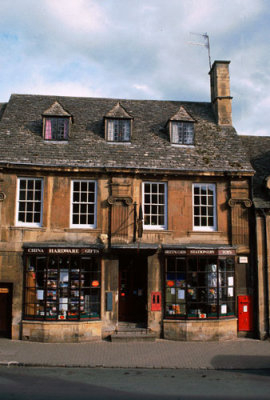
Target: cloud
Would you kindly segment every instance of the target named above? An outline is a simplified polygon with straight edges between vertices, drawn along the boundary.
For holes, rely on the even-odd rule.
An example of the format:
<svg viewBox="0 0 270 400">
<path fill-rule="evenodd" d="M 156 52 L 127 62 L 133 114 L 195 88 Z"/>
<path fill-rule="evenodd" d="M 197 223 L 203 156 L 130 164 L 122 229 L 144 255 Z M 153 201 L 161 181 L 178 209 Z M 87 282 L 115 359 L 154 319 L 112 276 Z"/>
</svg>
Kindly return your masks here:
<svg viewBox="0 0 270 400">
<path fill-rule="evenodd" d="M 190 32 L 209 33 L 212 59 L 231 59 L 231 82 L 233 99 L 234 121 L 237 128 L 242 132 L 248 125 L 247 120 L 252 121 L 252 131 L 257 132 L 267 129 L 269 122 L 268 114 L 260 114 L 261 120 L 256 124 L 254 101 L 265 110 L 266 105 L 262 101 L 266 92 L 270 93 L 268 49 L 268 43 L 266 39 L 270 35 L 269 20 L 269 6 L 264 0 L 169 0 L 166 4 L 163 0 L 108 0 L 104 1 L 92 0 L 1 0 L 0 31 L 0 69 L 1 101 L 6 100 L 11 92 L 37 93 L 111 97 L 171 99 L 209 101 L 208 57 L 206 48 L 188 45 L 189 41 L 194 40 Z M 194 41 L 202 40 L 198 35 Z"/>
</svg>

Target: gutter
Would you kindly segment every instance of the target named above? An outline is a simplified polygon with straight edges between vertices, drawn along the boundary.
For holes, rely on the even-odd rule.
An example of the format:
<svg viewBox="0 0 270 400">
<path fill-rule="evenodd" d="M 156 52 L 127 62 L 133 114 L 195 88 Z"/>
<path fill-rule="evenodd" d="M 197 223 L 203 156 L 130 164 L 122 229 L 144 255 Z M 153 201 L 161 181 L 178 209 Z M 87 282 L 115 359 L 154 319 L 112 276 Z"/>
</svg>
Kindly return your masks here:
<svg viewBox="0 0 270 400">
<path fill-rule="evenodd" d="M 206 170 L 200 169 L 188 169 L 166 168 L 144 167 L 140 168 L 136 167 L 112 166 L 85 166 L 49 165 L 25 163 L 5 162 L 0 162 L 0 167 L 2 170 L 7 169 L 17 170 L 46 171 L 63 172 L 76 173 L 80 172 L 85 173 L 119 173 L 144 174 L 164 175 L 177 176 L 194 176 L 194 174 L 202 176 L 214 177 L 215 176 L 246 177 L 254 175 L 254 170 L 235 170 L 227 171 L 229 170 L 210 169 Z"/>
</svg>

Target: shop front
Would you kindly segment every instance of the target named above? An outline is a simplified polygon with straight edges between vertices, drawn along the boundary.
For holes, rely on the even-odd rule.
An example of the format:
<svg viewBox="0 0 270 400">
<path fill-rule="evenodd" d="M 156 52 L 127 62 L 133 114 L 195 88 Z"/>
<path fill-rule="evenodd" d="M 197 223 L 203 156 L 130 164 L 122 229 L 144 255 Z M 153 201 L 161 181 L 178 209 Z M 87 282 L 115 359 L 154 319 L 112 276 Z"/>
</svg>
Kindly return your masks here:
<svg viewBox="0 0 270 400">
<path fill-rule="evenodd" d="M 24 252 L 24 292 L 22 334 L 22 338 L 26 340 L 49 341 L 84 341 L 96 339 L 101 336 L 101 270 L 100 249 L 96 248 L 40 247 L 27 247 Z"/>
<path fill-rule="evenodd" d="M 237 334 L 237 321 L 235 307 L 235 250 L 226 248 L 208 249 L 201 248 L 201 249 L 164 249 L 165 263 L 165 286 L 164 290 L 165 294 L 164 313 L 164 337 L 168 339 L 181 340 L 207 340 L 228 339 L 236 338 Z"/>
</svg>

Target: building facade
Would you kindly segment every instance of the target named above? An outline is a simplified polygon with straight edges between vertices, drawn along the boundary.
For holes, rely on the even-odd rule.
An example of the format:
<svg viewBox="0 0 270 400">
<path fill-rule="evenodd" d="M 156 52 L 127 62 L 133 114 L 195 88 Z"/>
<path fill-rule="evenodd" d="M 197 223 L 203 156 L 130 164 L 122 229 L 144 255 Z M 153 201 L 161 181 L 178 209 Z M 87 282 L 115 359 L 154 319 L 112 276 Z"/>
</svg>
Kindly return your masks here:
<svg viewBox="0 0 270 400">
<path fill-rule="evenodd" d="M 257 331 L 257 335 L 260 339 L 264 339 L 270 336 L 269 324 L 270 322 L 270 303 L 269 299 L 270 287 L 270 273 L 269 269 L 270 261 L 270 137 L 262 136 L 242 136 L 241 140 L 246 149 L 252 165 L 255 171 L 256 171 L 252 185 L 253 201 L 253 207 L 254 213 L 252 219 L 252 224 L 254 228 L 252 231 L 252 253 L 254 256 L 254 265 L 256 265 L 256 280 L 255 278 L 256 294 L 255 305 L 256 311 L 255 315 Z"/>
<path fill-rule="evenodd" d="M 255 330 L 250 311 L 254 302 L 254 266 L 250 252 L 251 179 L 254 173 L 238 136 L 232 126 L 229 72 L 229 62 L 216 60 L 210 72 L 211 88 L 211 102 L 151 101 L 24 95 L 12 95 L 8 103 L 1 105 L 0 138 L 1 197 L 0 207 L 1 225 L 0 298 L 1 306 L 0 330 L 2 334 L 15 339 L 43 341 L 85 341 L 111 337 L 124 322 L 145 327 L 156 336 L 176 340 L 200 340 L 233 339 L 239 334 L 253 334 Z"/>
</svg>

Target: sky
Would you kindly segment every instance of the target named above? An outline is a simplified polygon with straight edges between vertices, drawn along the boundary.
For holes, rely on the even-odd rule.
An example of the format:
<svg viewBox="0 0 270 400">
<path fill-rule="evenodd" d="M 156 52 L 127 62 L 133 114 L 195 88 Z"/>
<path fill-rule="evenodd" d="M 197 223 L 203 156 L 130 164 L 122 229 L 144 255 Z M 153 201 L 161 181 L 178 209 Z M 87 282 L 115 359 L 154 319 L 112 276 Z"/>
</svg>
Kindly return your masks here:
<svg viewBox="0 0 270 400">
<path fill-rule="evenodd" d="M 209 34 L 212 63 L 216 60 L 230 60 L 231 89 L 233 112 L 233 123 L 239 134 L 270 135 L 270 0 L 0 0 L 0 102 L 7 102 L 11 93 L 140 99 L 198 101 L 210 101 L 209 66 L 207 47 L 189 44 L 193 42 L 204 43 L 204 37 L 190 33 Z"/>
</svg>

